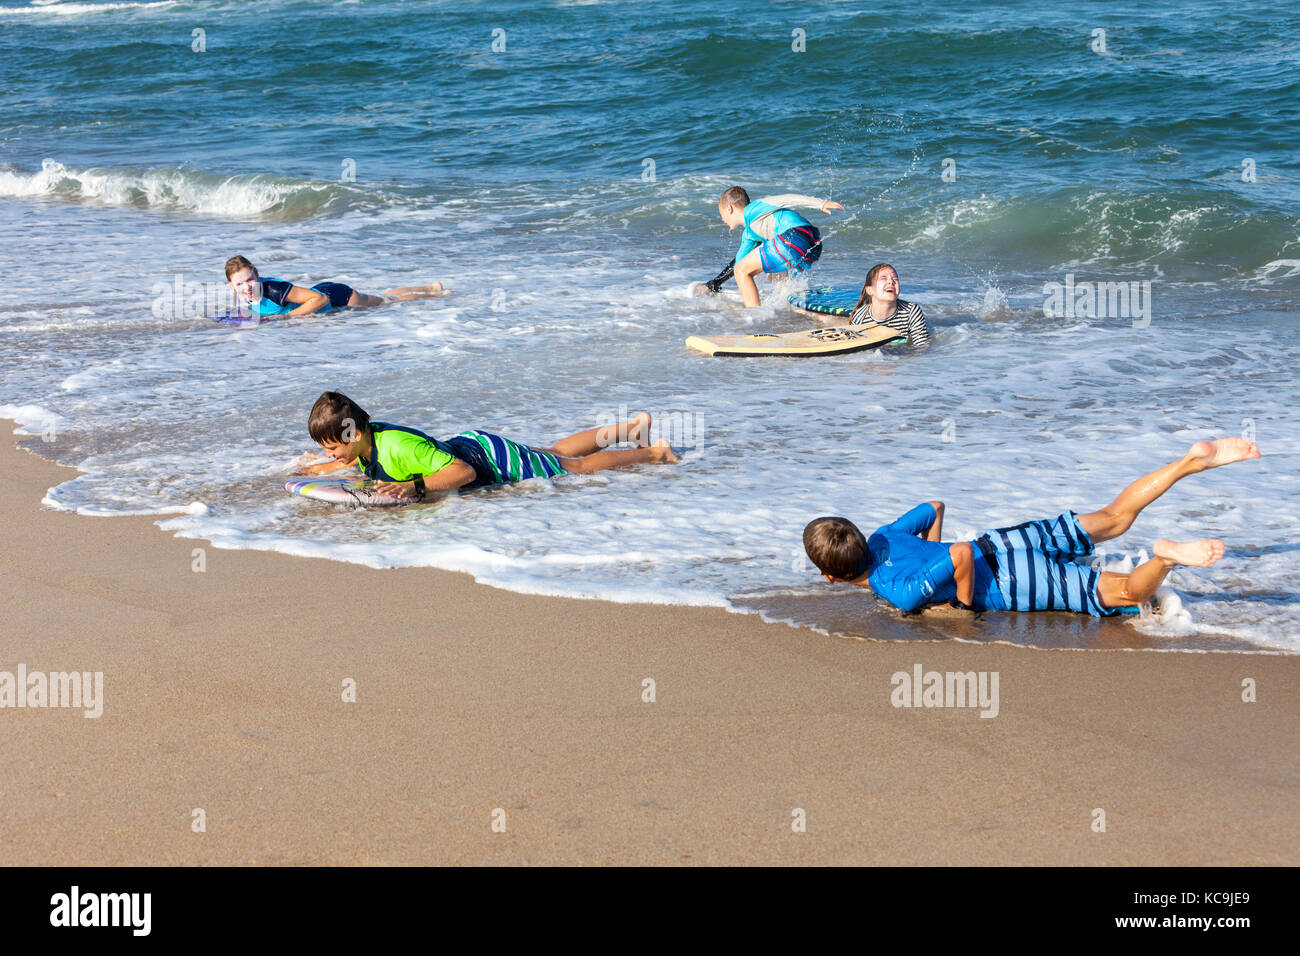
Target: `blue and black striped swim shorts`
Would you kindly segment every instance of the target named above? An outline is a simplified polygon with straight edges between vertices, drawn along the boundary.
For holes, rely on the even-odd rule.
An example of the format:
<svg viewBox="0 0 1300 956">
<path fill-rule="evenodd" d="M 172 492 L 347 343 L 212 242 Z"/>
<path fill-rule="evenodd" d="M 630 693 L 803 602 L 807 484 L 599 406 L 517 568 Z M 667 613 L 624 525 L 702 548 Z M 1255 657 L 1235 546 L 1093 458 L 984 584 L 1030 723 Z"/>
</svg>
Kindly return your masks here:
<svg viewBox="0 0 1300 956">
<path fill-rule="evenodd" d="M 989 530 L 974 541 L 977 554 L 988 566 L 1007 610 L 1026 611 L 1049 610 L 1073 611 L 1098 616 L 1109 616 L 1133 610 L 1128 608 L 1107 608 L 1099 602 L 1097 587 L 1101 572 L 1095 567 L 1078 563 L 1075 559 L 1091 555 L 1094 549 L 1089 534 L 1080 526 L 1075 512 L 1067 511 L 1054 518 L 1035 520 L 1011 527 Z"/>
</svg>

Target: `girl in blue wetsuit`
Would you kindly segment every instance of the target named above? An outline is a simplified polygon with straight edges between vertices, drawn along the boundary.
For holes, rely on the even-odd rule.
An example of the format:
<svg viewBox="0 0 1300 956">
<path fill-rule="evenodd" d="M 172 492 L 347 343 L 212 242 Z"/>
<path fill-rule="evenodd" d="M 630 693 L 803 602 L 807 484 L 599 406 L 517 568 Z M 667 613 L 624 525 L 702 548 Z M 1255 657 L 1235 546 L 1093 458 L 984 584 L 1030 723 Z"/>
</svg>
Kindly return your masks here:
<svg viewBox="0 0 1300 956">
<path fill-rule="evenodd" d="M 247 305 L 254 314 L 261 316 L 299 316 L 348 307 L 356 308 L 377 306 L 388 302 L 437 297 L 450 294 L 438 280 L 426 286 L 398 288 L 379 296 L 362 293 L 343 283 L 321 282 L 309 288 L 295 285 L 285 280 L 262 278 L 251 262 L 242 256 L 233 256 L 225 264 L 225 274 L 241 305 Z"/>
</svg>

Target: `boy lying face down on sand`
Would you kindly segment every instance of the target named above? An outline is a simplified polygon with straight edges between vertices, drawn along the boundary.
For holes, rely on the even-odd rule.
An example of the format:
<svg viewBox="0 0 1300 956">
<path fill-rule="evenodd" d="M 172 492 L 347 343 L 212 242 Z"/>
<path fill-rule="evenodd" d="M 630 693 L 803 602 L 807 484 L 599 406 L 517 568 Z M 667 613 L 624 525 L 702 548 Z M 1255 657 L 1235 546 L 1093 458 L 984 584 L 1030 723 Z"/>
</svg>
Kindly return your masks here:
<svg viewBox="0 0 1300 956">
<path fill-rule="evenodd" d="M 421 500 L 428 491 L 464 490 L 539 477 L 551 478 L 567 473 L 586 473 L 638 463 L 675 463 L 679 461 L 665 438 L 650 444 L 651 415 L 643 412 L 626 423 L 591 429 L 563 438 L 548 448 L 534 448 L 482 430 L 468 430 L 441 441 L 415 429 L 371 420 L 369 414 L 341 392 L 324 392 L 313 405 L 307 429 L 331 459 L 302 465 L 300 474 L 321 474 L 357 465 L 367 477 L 378 481 L 377 491 Z M 605 446 L 629 442 L 634 448 L 614 449 Z"/>
<path fill-rule="evenodd" d="M 1066 610 L 1103 616 L 1133 611 L 1153 596 L 1169 572 L 1178 565 L 1209 566 L 1223 558 L 1225 543 L 1211 539 L 1180 543 L 1159 539 L 1153 544 L 1154 557 L 1127 574 L 1103 571 L 1076 563 L 1073 559 L 1091 554 L 1095 544 L 1127 532 L 1139 513 L 1180 479 L 1208 469 L 1261 456 L 1256 444 L 1239 437 L 1195 443 L 1184 457 L 1133 482 L 1102 510 L 1081 515 L 1069 510 L 1056 517 L 988 531 L 973 540 L 947 544 L 941 542 L 944 505 L 938 501 L 924 502 L 865 538 L 853 522 L 841 517 L 818 517 L 804 528 L 803 539 L 806 553 L 830 584 L 841 580 L 868 589 L 906 613 L 930 604 L 951 603 L 973 610 Z"/>
</svg>

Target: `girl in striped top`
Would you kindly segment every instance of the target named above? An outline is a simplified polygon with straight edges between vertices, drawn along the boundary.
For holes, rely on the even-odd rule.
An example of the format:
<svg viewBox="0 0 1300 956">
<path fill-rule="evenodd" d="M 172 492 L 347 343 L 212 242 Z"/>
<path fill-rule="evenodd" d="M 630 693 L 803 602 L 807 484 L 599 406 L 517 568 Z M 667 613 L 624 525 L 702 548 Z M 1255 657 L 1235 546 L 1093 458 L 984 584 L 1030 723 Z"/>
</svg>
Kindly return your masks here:
<svg viewBox="0 0 1300 956">
<path fill-rule="evenodd" d="M 930 340 L 929 328 L 922 309 L 915 303 L 899 298 L 900 283 L 895 269 L 887 263 L 879 263 L 871 268 L 863 285 L 860 297 L 852 312 L 851 324 L 864 324 L 875 322 L 907 334 L 908 345 L 916 349 L 928 348 Z"/>
</svg>

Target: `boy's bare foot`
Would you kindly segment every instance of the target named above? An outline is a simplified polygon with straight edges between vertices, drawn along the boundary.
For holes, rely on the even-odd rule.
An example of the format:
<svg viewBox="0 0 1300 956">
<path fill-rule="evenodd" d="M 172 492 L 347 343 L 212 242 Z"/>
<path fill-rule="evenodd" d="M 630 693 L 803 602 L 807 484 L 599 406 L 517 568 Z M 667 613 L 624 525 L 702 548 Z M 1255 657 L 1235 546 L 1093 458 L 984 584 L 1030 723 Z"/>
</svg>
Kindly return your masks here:
<svg viewBox="0 0 1300 956">
<path fill-rule="evenodd" d="M 1218 562 L 1225 554 L 1225 545 L 1223 541 L 1215 539 L 1204 539 L 1196 541 L 1179 543 L 1161 539 L 1154 542 L 1153 549 L 1155 556 L 1187 566 L 1206 567 Z"/>
<path fill-rule="evenodd" d="M 678 463 L 679 459 L 666 438 L 660 438 L 651 447 L 655 453 L 650 460 L 657 463 Z"/>
<path fill-rule="evenodd" d="M 640 447 L 647 447 L 651 444 L 649 439 L 652 417 L 647 411 L 635 415 L 626 425 L 626 441 Z"/>
<path fill-rule="evenodd" d="M 1187 454 L 1200 465 L 1202 470 L 1217 467 L 1238 461 L 1261 458 L 1261 453 L 1255 443 L 1239 437 L 1234 437 L 1208 441 L 1199 441 L 1193 445 Z"/>
</svg>

